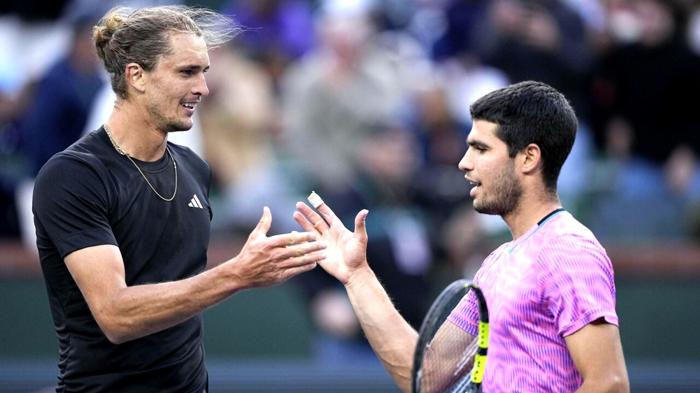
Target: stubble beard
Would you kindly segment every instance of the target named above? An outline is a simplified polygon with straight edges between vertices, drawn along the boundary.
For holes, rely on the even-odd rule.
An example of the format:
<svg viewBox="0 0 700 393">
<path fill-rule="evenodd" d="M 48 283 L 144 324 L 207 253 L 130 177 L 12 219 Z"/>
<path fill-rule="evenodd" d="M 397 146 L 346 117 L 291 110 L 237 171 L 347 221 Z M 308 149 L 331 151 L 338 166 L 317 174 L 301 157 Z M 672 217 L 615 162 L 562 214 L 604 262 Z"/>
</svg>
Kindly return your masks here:
<svg viewBox="0 0 700 393">
<path fill-rule="evenodd" d="M 148 110 L 158 127 L 160 129 L 167 133 L 171 132 L 186 131 L 192 128 L 193 124 L 191 120 L 188 124 L 188 122 L 182 121 L 178 119 L 168 119 L 165 115 L 164 117 L 162 109 L 157 105 L 149 105 Z"/>
<path fill-rule="evenodd" d="M 514 175 L 514 164 L 512 163 L 502 171 L 498 175 L 493 181 L 491 186 L 492 192 L 491 198 L 487 197 L 479 200 L 475 199 L 473 204 L 476 211 L 483 214 L 506 216 L 516 209 L 520 201 L 523 191 L 520 183 Z"/>
</svg>

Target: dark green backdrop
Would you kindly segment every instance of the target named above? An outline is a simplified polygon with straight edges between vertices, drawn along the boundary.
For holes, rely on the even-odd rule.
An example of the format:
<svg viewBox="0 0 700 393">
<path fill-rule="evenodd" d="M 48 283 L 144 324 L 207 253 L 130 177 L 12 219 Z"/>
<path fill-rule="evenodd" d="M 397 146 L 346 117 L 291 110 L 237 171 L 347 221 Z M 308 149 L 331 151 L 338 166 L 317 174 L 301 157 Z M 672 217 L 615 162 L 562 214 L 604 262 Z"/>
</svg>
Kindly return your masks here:
<svg viewBox="0 0 700 393">
<path fill-rule="evenodd" d="M 249 290 L 238 294 L 225 302 L 205 312 L 205 344 L 208 355 L 215 357 L 282 357 L 305 356 L 309 354 L 309 339 L 312 332 L 303 303 L 290 284 L 277 287 Z M 700 342 L 697 338 L 700 321 L 698 306 L 700 302 L 700 280 L 649 281 L 619 279 L 617 284 L 618 292 L 618 306 L 624 350 L 627 360 L 700 360 Z M 0 280 L 0 295 L 3 310 L 0 326 L 0 358 L 56 357 L 56 345 L 45 290 L 41 280 Z"/>
</svg>

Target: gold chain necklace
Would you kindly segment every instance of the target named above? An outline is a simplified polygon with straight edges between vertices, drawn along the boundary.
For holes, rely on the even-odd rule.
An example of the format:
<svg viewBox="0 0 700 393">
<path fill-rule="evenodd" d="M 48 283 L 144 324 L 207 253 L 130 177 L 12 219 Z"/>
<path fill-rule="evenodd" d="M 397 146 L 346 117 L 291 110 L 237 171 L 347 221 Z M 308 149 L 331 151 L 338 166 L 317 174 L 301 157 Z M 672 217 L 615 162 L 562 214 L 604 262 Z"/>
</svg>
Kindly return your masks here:
<svg viewBox="0 0 700 393">
<path fill-rule="evenodd" d="M 164 201 L 169 202 L 173 200 L 176 196 L 178 183 L 177 166 L 175 159 L 166 143 L 166 151 L 170 158 L 173 163 L 174 172 L 175 176 L 175 185 L 173 193 L 171 197 L 167 198 L 163 197 L 155 188 L 147 178 L 141 169 L 136 163 L 115 141 L 112 135 L 110 128 L 104 123 L 104 128 L 110 141 L 117 152 L 121 155 L 127 157 L 129 161 L 133 164 L 151 189 L 158 197 Z"/>
</svg>

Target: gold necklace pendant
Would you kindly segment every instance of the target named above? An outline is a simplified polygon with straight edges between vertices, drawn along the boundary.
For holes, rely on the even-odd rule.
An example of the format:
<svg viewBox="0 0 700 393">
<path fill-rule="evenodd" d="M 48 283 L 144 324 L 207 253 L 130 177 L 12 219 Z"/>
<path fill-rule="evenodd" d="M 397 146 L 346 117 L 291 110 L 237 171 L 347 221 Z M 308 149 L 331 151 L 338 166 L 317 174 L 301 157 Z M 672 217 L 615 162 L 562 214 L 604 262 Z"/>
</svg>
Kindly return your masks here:
<svg viewBox="0 0 700 393">
<path fill-rule="evenodd" d="M 113 137 L 110 128 L 104 123 L 104 128 L 111 143 L 117 152 L 121 155 L 126 157 L 136 168 L 142 177 L 153 192 L 162 200 L 168 202 L 172 201 L 175 197 L 177 192 L 178 182 L 177 164 L 166 142 L 166 151 L 170 158 L 173 164 L 174 172 L 174 185 L 175 183 L 173 194 L 168 198 L 162 196 L 155 188 L 147 178 L 144 173 L 141 169 L 136 163 L 116 142 Z"/>
</svg>

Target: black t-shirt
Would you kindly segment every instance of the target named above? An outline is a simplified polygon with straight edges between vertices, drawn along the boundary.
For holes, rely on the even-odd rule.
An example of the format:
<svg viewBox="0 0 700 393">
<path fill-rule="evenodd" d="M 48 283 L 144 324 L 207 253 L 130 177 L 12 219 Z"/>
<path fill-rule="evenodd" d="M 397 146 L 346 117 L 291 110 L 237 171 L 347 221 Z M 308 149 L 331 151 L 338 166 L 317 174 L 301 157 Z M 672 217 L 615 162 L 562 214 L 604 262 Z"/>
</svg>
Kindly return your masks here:
<svg viewBox="0 0 700 393">
<path fill-rule="evenodd" d="M 156 196 L 132 162 L 115 151 L 104 130 L 100 129 L 82 138 L 64 151 L 53 156 L 43 167 L 36 178 L 33 203 L 38 249 L 59 345 L 59 363 L 58 392 L 201 392 L 206 388 L 207 376 L 201 339 L 201 316 L 197 316 L 163 331 L 118 345 L 112 344 L 101 331 L 64 262 L 64 258 L 72 252 L 90 246 L 110 244 L 120 247 L 124 263 L 127 286 L 178 280 L 198 274 L 205 268 L 211 217 L 208 196 L 211 174 L 208 165 L 188 148 L 167 143 L 177 165 L 177 193 L 173 201 L 167 202 Z M 167 153 L 157 162 L 136 162 L 156 190 L 166 198 L 172 195 L 175 185 L 175 177 L 172 160 Z"/>
</svg>

